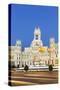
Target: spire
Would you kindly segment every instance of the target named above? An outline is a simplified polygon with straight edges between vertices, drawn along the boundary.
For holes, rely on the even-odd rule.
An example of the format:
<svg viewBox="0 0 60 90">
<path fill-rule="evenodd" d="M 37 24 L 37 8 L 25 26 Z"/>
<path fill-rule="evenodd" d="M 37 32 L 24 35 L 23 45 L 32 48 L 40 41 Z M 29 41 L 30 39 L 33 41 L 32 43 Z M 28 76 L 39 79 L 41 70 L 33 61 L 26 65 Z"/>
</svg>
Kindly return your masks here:
<svg viewBox="0 0 60 90">
<path fill-rule="evenodd" d="M 16 46 L 21 46 L 21 41 L 19 40 L 16 41 Z"/>
<path fill-rule="evenodd" d="M 37 25 L 36 28 L 37 29 L 40 27 Z"/>
<path fill-rule="evenodd" d="M 35 29 L 34 33 L 35 35 L 38 34 L 39 35 L 40 34 L 40 30 L 39 26 L 36 26 Z"/>
<path fill-rule="evenodd" d="M 34 32 L 34 39 L 36 40 L 40 40 L 41 36 L 41 34 L 39 26 L 36 26 Z"/>
</svg>

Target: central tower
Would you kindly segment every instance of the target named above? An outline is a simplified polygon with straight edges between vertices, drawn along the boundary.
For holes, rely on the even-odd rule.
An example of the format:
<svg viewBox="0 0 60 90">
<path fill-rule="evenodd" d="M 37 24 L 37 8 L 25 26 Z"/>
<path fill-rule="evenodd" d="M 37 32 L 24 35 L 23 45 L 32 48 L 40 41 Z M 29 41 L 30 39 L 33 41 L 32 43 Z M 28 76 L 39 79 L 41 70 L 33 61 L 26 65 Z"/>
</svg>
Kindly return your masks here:
<svg viewBox="0 0 60 90">
<path fill-rule="evenodd" d="M 39 27 L 37 27 L 39 26 L 35 27 L 34 34 L 34 38 L 31 44 L 32 47 L 38 46 L 36 47 L 42 47 L 43 46 L 41 38 L 41 32 Z"/>
<path fill-rule="evenodd" d="M 35 26 L 34 36 L 34 40 L 40 40 L 41 36 L 40 28 L 37 26 L 36 28 Z"/>
</svg>

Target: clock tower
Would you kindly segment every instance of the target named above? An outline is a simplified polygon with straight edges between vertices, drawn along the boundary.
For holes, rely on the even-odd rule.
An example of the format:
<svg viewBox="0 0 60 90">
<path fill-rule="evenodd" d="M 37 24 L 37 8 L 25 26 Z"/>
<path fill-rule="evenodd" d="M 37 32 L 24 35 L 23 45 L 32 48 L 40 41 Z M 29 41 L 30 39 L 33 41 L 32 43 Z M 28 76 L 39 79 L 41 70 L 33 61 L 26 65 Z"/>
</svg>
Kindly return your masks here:
<svg viewBox="0 0 60 90">
<path fill-rule="evenodd" d="M 32 47 L 38 46 L 36 47 L 42 47 L 43 46 L 41 38 L 41 32 L 39 27 L 37 27 L 39 26 L 35 27 L 34 34 L 34 38 L 31 44 Z"/>
</svg>

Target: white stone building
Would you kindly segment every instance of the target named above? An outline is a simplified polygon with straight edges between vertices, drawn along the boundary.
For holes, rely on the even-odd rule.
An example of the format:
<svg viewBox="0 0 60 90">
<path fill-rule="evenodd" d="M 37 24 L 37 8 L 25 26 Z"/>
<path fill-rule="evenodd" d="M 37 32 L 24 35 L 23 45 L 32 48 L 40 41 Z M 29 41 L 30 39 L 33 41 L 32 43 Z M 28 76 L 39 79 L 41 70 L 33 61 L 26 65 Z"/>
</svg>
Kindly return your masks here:
<svg viewBox="0 0 60 90">
<path fill-rule="evenodd" d="M 36 27 L 34 31 L 34 37 L 32 42 L 31 43 L 30 47 L 28 47 L 24 48 L 24 51 L 22 51 L 22 46 L 21 41 L 17 40 L 19 41 L 16 41 L 16 45 L 14 46 L 9 46 L 9 51 L 10 51 L 9 55 L 9 59 L 13 65 L 14 64 L 16 66 L 20 65 L 18 66 L 20 67 L 24 67 L 25 65 L 32 66 L 46 66 L 50 64 L 53 64 L 54 66 L 58 65 L 58 47 L 56 43 L 55 42 L 54 38 L 50 38 L 49 45 L 51 46 L 47 47 L 49 46 L 43 46 L 43 43 L 41 39 L 41 32 L 39 27 Z"/>
</svg>

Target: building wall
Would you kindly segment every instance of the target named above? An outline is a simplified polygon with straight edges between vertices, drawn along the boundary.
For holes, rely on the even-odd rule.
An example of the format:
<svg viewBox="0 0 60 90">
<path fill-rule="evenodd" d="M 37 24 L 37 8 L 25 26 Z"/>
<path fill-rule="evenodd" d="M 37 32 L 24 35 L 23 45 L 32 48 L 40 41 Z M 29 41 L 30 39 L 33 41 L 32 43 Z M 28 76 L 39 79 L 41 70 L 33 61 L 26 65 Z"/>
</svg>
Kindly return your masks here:
<svg viewBox="0 0 60 90">
<path fill-rule="evenodd" d="M 31 46 L 24 49 L 24 51 L 22 51 L 22 46 L 21 41 L 17 40 L 19 41 L 16 41 L 16 45 L 14 46 L 9 46 L 9 61 L 12 61 L 10 62 L 15 63 L 13 64 L 17 67 L 19 64 L 19 67 L 22 67 L 26 65 L 31 66 L 35 66 L 40 65 L 38 66 L 42 66 L 46 65 L 44 66 L 51 64 L 55 66 L 58 65 L 58 46 L 55 42 L 54 38 L 51 38 L 49 42 L 50 47 L 49 45 L 49 47 L 47 46 L 43 46 L 43 44 L 41 38 L 41 33 L 39 28 L 36 29 L 35 27 L 34 37 L 33 42 L 32 40 Z M 49 49 L 49 52 L 48 50 Z"/>
</svg>

